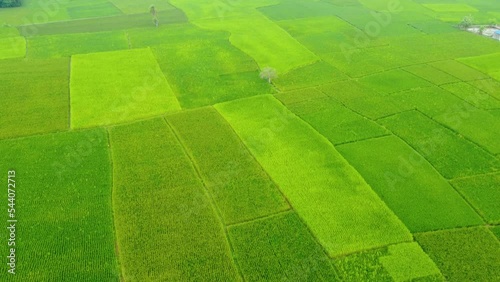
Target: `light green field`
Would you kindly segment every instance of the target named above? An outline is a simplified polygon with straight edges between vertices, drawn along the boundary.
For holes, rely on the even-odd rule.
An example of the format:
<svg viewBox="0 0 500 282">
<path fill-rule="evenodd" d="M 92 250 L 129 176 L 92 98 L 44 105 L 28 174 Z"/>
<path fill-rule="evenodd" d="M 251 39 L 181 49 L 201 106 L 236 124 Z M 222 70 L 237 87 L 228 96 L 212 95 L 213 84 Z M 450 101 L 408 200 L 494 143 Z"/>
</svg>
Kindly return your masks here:
<svg viewBox="0 0 500 282">
<path fill-rule="evenodd" d="M 339 271 L 342 281 L 406 281 L 410 280 L 423 281 L 444 281 L 440 271 L 433 262 L 421 248 L 417 243 L 413 242 L 411 243 L 404 243 L 393 245 L 379 249 L 362 252 L 333 260 L 333 264 Z"/>
<path fill-rule="evenodd" d="M 69 95 L 68 91 L 69 77 L 69 60 L 66 58 L 50 60 L 0 60 L 0 104 L 2 108 L 0 114 L 1 125 L 0 130 L 0 139 L 31 135 L 50 132 L 67 130 L 69 126 Z"/>
<path fill-rule="evenodd" d="M 387 135 L 390 133 L 376 123 L 356 113 L 337 102 L 333 98 L 320 99 L 322 98 L 291 104 L 284 103 L 291 111 L 308 123 L 321 134 L 327 138 L 333 145 L 349 142 Z M 302 91 L 307 95 L 307 91 Z"/>
<path fill-rule="evenodd" d="M 459 179 L 451 181 L 451 183 L 476 209 L 487 222 L 491 224 L 500 224 L 500 207 L 498 204 L 500 201 L 500 191 L 498 188 L 498 184 L 500 180 L 500 174 L 490 174 L 480 175 L 468 178 Z"/>
<path fill-rule="evenodd" d="M 269 94 L 216 105 L 216 109 L 225 117 L 255 157 L 278 185 L 297 213 L 305 222 L 331 256 L 339 255 L 399 242 L 411 240 L 411 236 L 406 228 L 375 194 L 356 171 L 348 164 L 328 141 L 309 126 L 291 113 Z"/>
<path fill-rule="evenodd" d="M 475 8 L 469 5 L 465 4 L 422 4 L 423 6 L 432 10 L 432 11 L 439 12 L 476 12 L 479 11 Z"/>
<path fill-rule="evenodd" d="M 486 111 L 462 107 L 460 108 L 455 108 L 442 114 L 435 116 L 435 119 L 439 122 L 449 127 L 470 140 L 481 146 L 491 153 L 496 155 L 500 153 L 500 144 L 498 141 L 500 137 L 500 120 L 490 112 Z"/>
<path fill-rule="evenodd" d="M 127 125 L 114 127 L 109 130 L 113 162 L 113 181 L 114 189 L 113 198 L 117 243 L 123 279 L 130 281 L 178 280 L 237 281 L 238 275 L 230 253 L 229 244 L 226 239 L 222 225 L 188 157 L 171 130 L 163 119 L 155 119 Z"/>
<path fill-rule="evenodd" d="M 458 229 L 416 234 L 415 237 L 418 242 L 440 269 L 447 281 L 490 281 L 500 277 L 500 241 L 485 227 L 474 227 L 476 228 Z"/>
<path fill-rule="evenodd" d="M 180 106 L 169 85 L 162 73 L 150 49 L 135 49 L 133 50 L 74 55 L 71 60 L 71 80 L 70 84 L 71 102 L 71 128 L 77 128 L 113 124 L 162 114 L 169 112 L 180 110 Z"/>
<path fill-rule="evenodd" d="M 432 85 L 428 82 L 414 75 L 404 71 L 400 70 L 393 70 L 361 78 L 359 82 L 369 88 L 375 90 L 380 93 L 384 94 L 388 94 L 407 90 L 417 88 L 428 87 Z"/>
<path fill-rule="evenodd" d="M 383 125 L 410 145 L 420 154 L 425 157 L 440 174 L 449 179 L 493 172 L 500 170 L 500 161 L 480 147 L 462 137 L 454 132 L 416 111 L 412 111 L 399 114 L 383 119 L 376 121 Z"/>
<path fill-rule="evenodd" d="M 494 79 L 484 79 L 486 80 L 469 81 L 468 83 L 472 85 L 478 89 L 497 99 L 498 100 L 500 100 L 500 91 L 498 91 L 498 90 L 500 86 L 500 81 L 498 81 Z"/>
<path fill-rule="evenodd" d="M 434 84 L 439 85 L 455 82 L 459 82 L 459 79 L 452 76 L 444 72 L 429 65 L 426 64 L 422 65 L 418 65 L 410 66 L 403 69 L 426 80 Z"/>
<path fill-rule="evenodd" d="M 5 204 L 4 216 L 7 216 L 7 171 L 15 169 L 15 216 L 17 220 L 15 243 L 16 253 L 16 273 L 14 277 L 5 270 L 0 273 L 0 281 L 119 281 L 119 272 L 117 260 L 115 255 L 113 221 L 111 202 L 111 170 L 105 131 L 101 129 L 96 130 L 50 134 L 26 138 L 0 141 L 0 168 L 3 172 L 1 179 L 5 186 L 0 198 Z M 9 238 L 8 228 L 4 227 L 0 233 L 2 237 Z M 9 255 L 8 249 L 4 248 L 5 256 Z"/>
<path fill-rule="evenodd" d="M 487 74 L 498 81 L 500 81 L 500 53 L 495 53 L 493 54 L 485 55 L 481 56 L 465 58 L 461 58 L 457 60 L 476 69 L 482 72 Z"/>
<path fill-rule="evenodd" d="M 67 12 L 71 19 L 90 18 L 106 17 L 119 15 L 123 13 L 114 5 L 107 1 L 100 3 L 90 3 L 85 5 L 68 7 Z"/>
<path fill-rule="evenodd" d="M 247 281 L 281 281 L 293 279 L 297 281 L 338 281 L 335 270 L 330 263 L 325 253 L 296 214 L 292 212 L 282 214 L 239 225 L 228 227 L 229 236 L 233 244 L 236 260 L 240 266 L 243 277 Z"/>
<path fill-rule="evenodd" d="M 225 223 L 232 224 L 265 216 L 281 211 L 290 209 L 287 203 L 276 186 L 255 160 L 229 125 L 216 110 L 210 107 L 167 116 L 167 120 L 171 125 L 191 157 L 216 204 L 220 210 Z"/>
<path fill-rule="evenodd" d="M 418 232 L 451 228 L 482 224 L 482 220 L 460 195 L 442 178 L 426 160 L 405 143 L 396 137 L 390 136 L 342 145 L 336 147 L 343 156 L 355 167 L 382 199 L 406 225 L 413 232 Z"/>
<path fill-rule="evenodd" d="M 0 60 L 2 59 L 17 58 L 24 57 L 26 53 L 26 41 L 24 37 L 16 36 L 17 37 L 12 37 L 0 38 Z"/>
<path fill-rule="evenodd" d="M 319 61 L 312 64 L 292 70 L 285 74 L 280 75 L 273 83 L 282 91 L 286 91 L 303 88 L 317 86 L 336 81 L 347 79 L 347 77 L 340 71 L 324 61 Z"/>
<path fill-rule="evenodd" d="M 129 47 L 127 37 L 124 32 L 102 32 L 98 33 L 89 33 L 69 34 L 57 35 L 39 36 L 31 38 L 28 38 L 28 58 L 44 58 L 65 57 L 78 54 L 92 53 L 128 49 Z"/>
<path fill-rule="evenodd" d="M 434 67 L 452 75 L 463 81 L 468 81 L 481 79 L 485 79 L 489 78 L 487 75 L 457 61 L 451 60 L 449 61 L 443 61 L 432 63 L 430 64 Z"/>
<path fill-rule="evenodd" d="M 478 108 L 487 110 L 492 109 L 496 109 L 500 108 L 500 100 L 497 99 L 484 92 L 465 82 L 459 82 L 455 83 L 452 83 L 440 86 L 460 98 Z"/>
</svg>

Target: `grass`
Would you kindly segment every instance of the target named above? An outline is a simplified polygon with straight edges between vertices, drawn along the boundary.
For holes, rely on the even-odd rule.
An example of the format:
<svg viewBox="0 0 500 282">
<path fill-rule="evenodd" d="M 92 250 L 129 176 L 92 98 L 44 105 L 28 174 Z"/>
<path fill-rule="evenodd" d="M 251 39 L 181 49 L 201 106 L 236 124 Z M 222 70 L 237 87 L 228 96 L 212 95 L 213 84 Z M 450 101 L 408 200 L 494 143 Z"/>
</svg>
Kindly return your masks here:
<svg viewBox="0 0 500 282">
<path fill-rule="evenodd" d="M 253 219 L 289 209 L 288 205 L 276 186 L 248 151 L 229 125 L 214 108 L 209 107 L 167 116 L 167 120 L 171 125 L 191 156 L 204 182 L 220 210 L 225 223 L 232 224 Z"/>
<path fill-rule="evenodd" d="M 413 232 L 418 232 L 443 229 L 482 224 L 482 220 L 460 195 L 438 174 L 430 164 L 405 143 L 396 137 L 390 136 L 336 146 L 342 154 L 361 174 L 382 199 L 406 225 Z"/>
<path fill-rule="evenodd" d="M 110 51 L 125 49 L 129 49 L 127 36 L 124 32 L 118 31 L 114 32 L 84 33 L 70 34 L 54 35 L 40 36 L 28 38 L 28 58 L 44 58 L 67 57 L 72 55 Z"/>
<path fill-rule="evenodd" d="M 452 75 L 463 81 L 469 81 L 489 78 L 487 75 L 472 68 L 455 60 L 450 60 L 446 61 L 441 61 L 433 63 L 429 63 L 434 67 Z"/>
<path fill-rule="evenodd" d="M 430 83 L 414 75 L 404 71 L 400 70 L 391 70 L 383 73 L 371 75 L 360 79 L 359 82 L 363 85 L 378 92 L 378 93 L 387 94 L 404 91 L 409 89 L 427 87 L 432 85 Z"/>
<path fill-rule="evenodd" d="M 342 281 L 412 281 L 416 280 L 421 281 L 443 281 L 443 277 L 435 264 L 421 248 L 418 243 L 412 242 L 410 243 L 403 243 L 355 254 L 333 260 L 333 264 L 339 271 Z"/>
<path fill-rule="evenodd" d="M 498 100 L 500 100 L 500 92 L 497 90 L 500 86 L 500 81 L 493 79 L 484 79 L 486 80 L 469 81 L 468 83 L 472 85 L 478 89 L 497 99 Z"/>
<path fill-rule="evenodd" d="M 426 64 L 421 64 L 423 65 L 418 65 L 410 66 L 403 69 L 426 80 L 436 85 L 440 85 L 460 81 L 455 77 L 451 76 L 451 75 L 444 72 L 431 66 Z"/>
<path fill-rule="evenodd" d="M 435 119 L 439 122 L 449 127 L 470 140 L 481 146 L 491 153 L 496 155 L 500 153 L 500 145 L 499 141 L 500 123 L 498 118 L 488 111 L 465 108 L 460 108 L 454 109 L 435 116 Z"/>
<path fill-rule="evenodd" d="M 31 37 L 60 34 L 89 33 L 109 31 L 115 31 L 129 29 L 135 29 L 144 28 L 148 30 L 156 30 L 149 13 L 139 13 L 141 14 L 122 15 L 99 18 L 91 18 L 60 22 L 52 22 L 33 25 L 27 25 L 18 27 L 20 33 L 24 36 Z M 161 13 L 161 19 L 160 26 L 161 28 L 176 24 L 187 22 L 186 16 L 180 10 L 169 10 Z"/>
<path fill-rule="evenodd" d="M 485 227 L 477 227 L 473 228 L 450 230 L 418 234 L 415 237 L 424 250 L 436 264 L 439 268 L 447 281 L 490 281 L 500 276 L 500 241 Z"/>
<path fill-rule="evenodd" d="M 432 10 L 432 11 L 439 12 L 463 12 L 461 13 L 470 12 L 477 12 L 479 11 L 475 8 L 469 5 L 459 3 L 461 4 L 422 4 L 423 6 Z"/>
<path fill-rule="evenodd" d="M 24 37 L 16 36 L 15 37 L 11 37 L 1 38 L 0 36 L 0 59 L 19 58 L 24 57 L 26 53 L 26 41 Z"/>
<path fill-rule="evenodd" d="M 487 74 L 493 78 L 500 81 L 500 52 L 498 53 L 466 58 L 461 58 L 457 60 L 480 71 Z"/>
<path fill-rule="evenodd" d="M 77 128 L 113 124 L 162 114 L 169 112 L 180 110 L 180 106 L 169 85 L 162 73 L 150 49 L 135 49 L 131 50 L 96 53 L 73 56 L 71 62 L 71 128 Z"/>
<path fill-rule="evenodd" d="M 207 195 L 190 161 L 174 134 L 163 119 L 154 119 L 146 121 L 110 128 L 110 136 L 113 161 L 114 183 L 113 203 L 114 209 L 117 241 L 124 280 L 128 281 L 165 280 L 178 280 L 182 279 L 220 281 L 238 281 L 238 275 L 230 254 L 229 244 L 225 237 L 223 227 L 213 208 Z"/>
<path fill-rule="evenodd" d="M 227 229 L 234 248 L 235 256 L 240 266 L 243 277 L 247 281 L 287 281 L 291 279 L 298 281 L 338 281 L 335 271 L 321 247 L 314 239 L 307 228 L 295 213 L 290 212 L 283 214 L 239 225 L 231 226 Z"/>
<path fill-rule="evenodd" d="M 491 224 L 500 224 L 500 208 L 498 204 L 500 201 L 500 192 L 498 188 L 498 184 L 500 181 L 500 174 L 490 174 L 480 175 L 469 178 L 458 179 L 450 182 L 476 209 L 487 222 Z"/>
<path fill-rule="evenodd" d="M 1 114 L 0 139 L 66 130 L 68 129 L 69 79 L 69 62 L 67 58 L 51 60 L 0 60 L 0 104 L 4 106 Z"/>
<path fill-rule="evenodd" d="M 216 105 L 216 109 L 225 117 L 258 161 L 278 185 L 297 213 L 305 222 L 331 256 L 339 255 L 393 243 L 410 240 L 410 235 L 406 228 L 375 194 L 356 171 L 348 164 L 328 141 L 307 124 L 288 111 L 285 107 L 270 95 L 264 95 Z"/>
<path fill-rule="evenodd" d="M 500 226 L 493 226 L 495 227 L 491 227 L 491 229 L 490 229 L 493 234 L 495 234 L 500 240 Z"/>
<path fill-rule="evenodd" d="M 349 142 L 386 135 L 390 133 L 376 123 L 356 113 L 330 98 L 325 99 L 317 99 L 291 104 L 285 104 L 292 112 L 299 116 L 329 140 L 333 145 Z"/>
<path fill-rule="evenodd" d="M 458 97 L 478 108 L 485 109 L 495 109 L 500 108 L 500 100 L 497 99 L 482 91 L 478 89 L 472 85 L 465 82 L 458 82 L 440 86 Z"/>
<path fill-rule="evenodd" d="M 303 88 L 321 85 L 332 82 L 348 78 L 341 72 L 324 61 L 319 61 L 315 63 L 295 69 L 281 75 L 272 82 L 282 91 L 286 91 Z"/>
<path fill-rule="evenodd" d="M 469 176 L 497 171 L 500 170 L 500 161 L 480 147 L 473 143 L 465 139 L 447 128 L 416 111 L 412 111 L 395 115 L 378 121 L 379 123 L 383 125 L 405 141 L 434 166 L 438 172 L 448 179 Z"/>
<path fill-rule="evenodd" d="M 279 75 L 294 69 L 311 64 L 319 60 L 317 56 L 298 42 L 276 24 L 263 16 L 256 15 L 252 17 L 241 17 L 237 19 L 215 20 L 197 21 L 196 24 L 203 28 L 214 30 L 225 30 L 231 33 L 230 41 L 233 45 L 249 55 L 255 60 L 261 69 L 268 66 L 276 69 Z"/>
<path fill-rule="evenodd" d="M 14 169 L 16 173 L 15 181 L 16 199 L 15 203 L 16 217 L 16 273 L 15 278 L 5 270 L 0 273 L 0 281 L 47 281 L 51 280 L 64 281 L 119 281 L 118 265 L 114 250 L 114 236 L 111 201 L 111 171 L 105 130 L 99 129 L 89 131 L 69 132 L 17 139 L 0 141 L 0 168 L 2 172 L 2 182 L 7 183 L 7 171 Z M 5 205 L 5 216 L 7 216 L 7 184 L 1 198 Z M 4 226 L 0 235 L 5 238 L 9 237 L 8 231 Z"/>
<path fill-rule="evenodd" d="M 101 3 L 94 3 L 83 5 L 68 7 L 67 12 L 71 19 L 90 18 L 96 18 L 113 16 L 123 14 L 116 6 L 109 2 L 106 1 Z"/>
</svg>

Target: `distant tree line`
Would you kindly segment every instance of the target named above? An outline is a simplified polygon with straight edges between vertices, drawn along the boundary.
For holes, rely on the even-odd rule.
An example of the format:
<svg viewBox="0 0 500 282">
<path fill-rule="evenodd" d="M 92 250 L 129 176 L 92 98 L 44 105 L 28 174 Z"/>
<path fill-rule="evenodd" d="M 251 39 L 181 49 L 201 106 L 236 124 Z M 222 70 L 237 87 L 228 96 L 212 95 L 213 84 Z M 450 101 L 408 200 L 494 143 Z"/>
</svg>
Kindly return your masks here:
<svg viewBox="0 0 500 282">
<path fill-rule="evenodd" d="M 21 6 L 21 0 L 0 0 L 0 8 L 11 7 L 16 7 Z"/>
</svg>

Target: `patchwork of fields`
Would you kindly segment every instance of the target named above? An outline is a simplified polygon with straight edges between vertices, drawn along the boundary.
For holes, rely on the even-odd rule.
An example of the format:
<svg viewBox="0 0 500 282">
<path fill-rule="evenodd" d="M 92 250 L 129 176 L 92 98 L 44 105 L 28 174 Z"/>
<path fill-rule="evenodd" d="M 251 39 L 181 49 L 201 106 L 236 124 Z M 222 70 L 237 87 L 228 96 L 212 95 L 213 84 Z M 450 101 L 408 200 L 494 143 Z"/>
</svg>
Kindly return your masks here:
<svg viewBox="0 0 500 282">
<path fill-rule="evenodd" d="M 129 0 L 49 1 L 24 0 L 21 7 L 0 10 L 0 178 L 3 185 L 0 195 L 6 227 L 1 228 L 3 264 L 0 281 L 500 281 L 500 42 L 456 28 L 457 23 L 470 14 L 478 24 L 500 23 L 500 6 L 492 0 L 230 0 L 158 0 L 153 3 Z M 269 81 L 258 76 L 265 67 L 275 68 L 277 77 Z M 154 4 L 159 26 L 153 24 L 150 4 Z"/>
</svg>

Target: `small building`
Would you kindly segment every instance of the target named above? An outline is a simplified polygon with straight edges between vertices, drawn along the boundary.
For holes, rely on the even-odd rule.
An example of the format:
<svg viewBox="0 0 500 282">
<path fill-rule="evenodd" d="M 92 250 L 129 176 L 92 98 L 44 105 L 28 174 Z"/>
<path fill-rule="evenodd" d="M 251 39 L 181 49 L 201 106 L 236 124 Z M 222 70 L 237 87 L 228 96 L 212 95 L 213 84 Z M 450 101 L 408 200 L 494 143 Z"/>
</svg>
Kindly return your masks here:
<svg viewBox="0 0 500 282">
<path fill-rule="evenodd" d="M 492 38 L 493 37 L 495 39 L 500 40 L 500 30 L 496 30 L 493 34 Z"/>
</svg>

